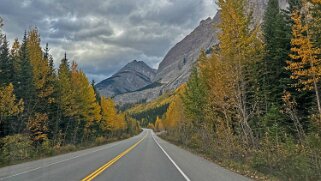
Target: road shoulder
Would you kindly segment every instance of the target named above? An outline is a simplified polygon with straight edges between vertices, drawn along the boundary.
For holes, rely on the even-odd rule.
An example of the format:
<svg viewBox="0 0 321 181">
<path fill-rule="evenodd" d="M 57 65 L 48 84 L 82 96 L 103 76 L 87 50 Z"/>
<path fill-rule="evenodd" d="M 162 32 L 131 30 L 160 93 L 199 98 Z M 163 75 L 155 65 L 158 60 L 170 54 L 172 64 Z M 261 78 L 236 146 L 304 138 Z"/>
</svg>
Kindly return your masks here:
<svg viewBox="0 0 321 181">
<path fill-rule="evenodd" d="M 224 168 L 190 151 L 182 148 L 171 143 L 155 135 L 155 138 L 171 157 L 187 175 L 191 180 L 206 181 L 211 180 L 215 181 L 216 180 L 220 181 L 221 180 L 229 180 L 233 181 L 246 180 L 251 180 L 251 179 L 239 174 Z"/>
</svg>

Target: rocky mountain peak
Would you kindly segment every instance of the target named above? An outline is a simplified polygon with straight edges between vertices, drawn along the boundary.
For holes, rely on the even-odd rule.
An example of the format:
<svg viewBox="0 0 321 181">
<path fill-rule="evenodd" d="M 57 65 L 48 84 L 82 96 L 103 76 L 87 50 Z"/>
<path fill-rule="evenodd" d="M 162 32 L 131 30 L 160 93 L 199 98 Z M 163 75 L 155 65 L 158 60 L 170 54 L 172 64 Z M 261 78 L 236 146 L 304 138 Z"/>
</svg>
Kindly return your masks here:
<svg viewBox="0 0 321 181">
<path fill-rule="evenodd" d="M 97 90 L 99 91 L 101 95 L 108 97 L 112 97 L 116 95 L 122 94 L 138 90 L 152 83 L 152 81 L 156 74 L 156 70 L 148 66 L 145 62 L 141 61 L 134 60 L 127 64 L 116 73 L 109 78 L 104 80 L 96 85 Z"/>
<path fill-rule="evenodd" d="M 153 69 L 147 65 L 144 61 L 140 61 L 134 60 L 132 61 L 119 70 L 116 74 L 126 71 L 133 71 L 138 72 L 144 74 L 145 74 L 152 79 L 154 78 L 156 71 L 157 70 Z"/>
</svg>

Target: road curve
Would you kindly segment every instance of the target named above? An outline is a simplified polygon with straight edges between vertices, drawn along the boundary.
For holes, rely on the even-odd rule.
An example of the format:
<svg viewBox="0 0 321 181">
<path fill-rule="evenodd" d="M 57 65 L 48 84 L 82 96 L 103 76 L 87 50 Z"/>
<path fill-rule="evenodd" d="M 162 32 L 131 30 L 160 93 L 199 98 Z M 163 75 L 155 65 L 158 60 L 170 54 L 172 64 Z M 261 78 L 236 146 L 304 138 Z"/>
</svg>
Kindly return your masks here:
<svg viewBox="0 0 321 181">
<path fill-rule="evenodd" d="M 0 180 L 29 181 L 29 180 L 36 181 L 66 180 L 69 181 L 78 180 L 90 181 L 88 180 L 106 181 L 179 181 L 234 181 L 250 180 L 250 179 L 232 172 L 163 140 L 158 137 L 150 130 L 145 129 L 142 133 L 134 137 L 128 139 L 113 143 L 93 148 L 39 160 L 2 168 L 0 170 Z"/>
</svg>

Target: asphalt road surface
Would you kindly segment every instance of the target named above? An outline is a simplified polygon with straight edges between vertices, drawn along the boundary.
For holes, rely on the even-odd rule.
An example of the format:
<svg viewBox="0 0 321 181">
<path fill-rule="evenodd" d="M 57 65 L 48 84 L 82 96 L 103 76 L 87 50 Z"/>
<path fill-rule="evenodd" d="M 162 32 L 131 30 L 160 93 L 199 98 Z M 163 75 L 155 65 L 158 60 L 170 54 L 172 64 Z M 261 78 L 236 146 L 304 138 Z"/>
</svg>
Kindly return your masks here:
<svg viewBox="0 0 321 181">
<path fill-rule="evenodd" d="M 0 180 L 29 181 L 27 180 L 42 181 L 49 181 L 53 180 L 62 181 L 69 181 L 78 180 L 87 181 L 91 180 L 104 181 L 217 181 L 235 181 L 250 180 L 250 179 L 227 170 L 213 163 L 191 153 L 163 140 L 158 137 L 150 130 L 145 129 L 142 133 L 134 137 L 128 139 L 113 143 L 93 148 L 39 160 L 2 168 L 0 170 Z"/>
</svg>

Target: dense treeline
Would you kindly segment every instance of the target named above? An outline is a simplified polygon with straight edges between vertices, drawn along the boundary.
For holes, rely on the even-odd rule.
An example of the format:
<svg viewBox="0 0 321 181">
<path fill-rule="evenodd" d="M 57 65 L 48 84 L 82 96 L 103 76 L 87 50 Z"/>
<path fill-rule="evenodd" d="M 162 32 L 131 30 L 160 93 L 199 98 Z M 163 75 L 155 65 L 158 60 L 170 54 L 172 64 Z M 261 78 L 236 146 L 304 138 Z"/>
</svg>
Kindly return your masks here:
<svg viewBox="0 0 321 181">
<path fill-rule="evenodd" d="M 169 105 L 169 104 L 165 103 L 167 104 L 160 105 L 156 107 L 152 107 L 148 109 L 140 111 L 141 112 L 130 113 L 130 116 L 140 121 L 141 125 L 141 126 L 146 127 L 149 125 L 147 124 L 154 124 L 156 121 L 158 117 L 162 117 L 166 111 Z"/>
<path fill-rule="evenodd" d="M 246 10 L 248 6 L 246 0 L 218 0 L 221 21 L 218 25 L 221 31 L 218 36 L 220 41 L 219 48 L 215 49 L 210 56 L 202 52 L 198 61 L 198 66 L 194 69 L 186 86 L 182 86 L 180 91 L 170 105 L 162 122 L 167 132 L 167 138 L 198 150 L 223 163 L 233 167 L 254 170 L 284 180 L 321 180 L 321 121 L 320 90 L 321 66 L 321 0 L 312 0 L 306 1 L 290 0 L 288 10 L 280 10 L 278 0 L 270 0 L 264 18 L 262 26 L 257 24 Z M 184 111 L 179 108 L 184 107 Z"/>
<path fill-rule="evenodd" d="M 29 158 L 50 152 L 59 152 L 63 151 L 64 147 L 69 146 L 95 143 L 100 144 L 105 142 L 109 139 L 115 139 L 130 135 L 136 134 L 141 130 L 138 122 L 126 115 L 118 113 L 118 112 L 112 99 L 99 96 L 94 87 L 88 80 L 84 72 L 78 68 L 75 62 L 70 63 L 66 55 L 61 61 L 58 70 L 54 69 L 53 59 L 49 52 L 48 44 L 42 50 L 39 34 L 37 28 L 33 28 L 24 34 L 22 42 L 17 39 L 12 43 L 12 47 L 10 50 L 6 35 L 0 32 L 0 140 L 1 149 L 0 156 L 0 162 L 8 163 L 9 161 Z"/>
</svg>

